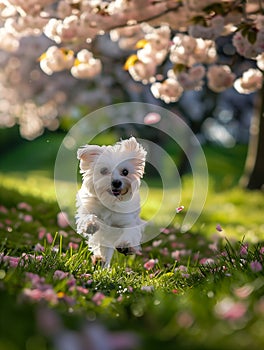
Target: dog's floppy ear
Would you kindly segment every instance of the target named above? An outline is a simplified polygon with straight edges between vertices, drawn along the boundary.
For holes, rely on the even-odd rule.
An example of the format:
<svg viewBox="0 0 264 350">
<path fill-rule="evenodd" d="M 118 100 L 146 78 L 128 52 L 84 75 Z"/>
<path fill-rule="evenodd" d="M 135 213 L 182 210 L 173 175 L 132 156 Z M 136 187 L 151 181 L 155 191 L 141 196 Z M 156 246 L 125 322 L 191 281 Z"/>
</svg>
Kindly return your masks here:
<svg viewBox="0 0 264 350">
<path fill-rule="evenodd" d="M 131 157 L 133 162 L 135 166 L 136 172 L 138 173 L 139 177 L 143 177 L 145 165 L 146 155 L 147 153 L 143 146 L 139 144 L 135 138 L 136 137 L 130 137 L 130 138 L 126 140 L 122 140 L 121 147 L 123 146 L 125 150 L 126 151 L 131 153 Z"/>
<path fill-rule="evenodd" d="M 81 147 L 80 147 L 77 152 L 77 157 L 80 161 L 80 166 L 81 172 L 87 171 L 91 163 L 93 163 L 96 157 L 97 158 L 103 151 L 103 147 L 102 147 L 95 145 L 85 145 Z"/>
</svg>

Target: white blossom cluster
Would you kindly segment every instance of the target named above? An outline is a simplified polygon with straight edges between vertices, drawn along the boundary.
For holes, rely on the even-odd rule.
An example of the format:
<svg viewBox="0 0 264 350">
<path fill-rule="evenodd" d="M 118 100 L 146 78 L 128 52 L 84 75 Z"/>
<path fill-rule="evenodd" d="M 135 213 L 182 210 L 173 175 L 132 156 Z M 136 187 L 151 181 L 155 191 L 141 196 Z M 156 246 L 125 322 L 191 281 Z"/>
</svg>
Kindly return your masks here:
<svg viewBox="0 0 264 350">
<path fill-rule="evenodd" d="M 76 59 L 72 50 L 68 50 L 64 48 L 59 48 L 56 46 L 51 46 L 40 58 L 40 67 L 46 74 L 51 75 L 56 72 L 69 69 L 74 77 L 82 79 L 88 78 L 92 78 L 97 75 L 101 72 L 102 65 L 100 60 L 94 58 L 92 53 L 85 49 L 82 50 L 77 53 Z"/>
<path fill-rule="evenodd" d="M 69 70 L 74 77 L 80 79 L 91 79 L 100 73 L 102 69 L 101 61 L 92 55 L 92 43 L 97 36 L 109 33 L 111 40 L 118 42 L 120 49 L 135 51 L 128 59 L 124 66 L 133 79 L 144 84 L 151 84 L 151 90 L 154 96 L 168 103 L 177 101 L 185 90 L 200 90 L 206 80 L 210 89 L 218 93 L 233 86 L 241 93 L 248 93 L 259 89 L 263 81 L 264 21 L 263 8 L 259 0 L 242 1 L 232 0 L 184 0 L 180 1 L 170 0 L 29 0 L 0 0 L 0 49 L 12 52 L 18 49 L 20 40 L 24 36 L 36 36 L 44 34 L 54 43 L 40 57 L 40 67 L 48 75 L 64 70 Z M 232 43 L 236 54 L 256 61 L 250 70 L 237 78 L 232 71 L 232 67 L 219 63 L 216 46 L 218 37 L 233 35 Z"/>
</svg>

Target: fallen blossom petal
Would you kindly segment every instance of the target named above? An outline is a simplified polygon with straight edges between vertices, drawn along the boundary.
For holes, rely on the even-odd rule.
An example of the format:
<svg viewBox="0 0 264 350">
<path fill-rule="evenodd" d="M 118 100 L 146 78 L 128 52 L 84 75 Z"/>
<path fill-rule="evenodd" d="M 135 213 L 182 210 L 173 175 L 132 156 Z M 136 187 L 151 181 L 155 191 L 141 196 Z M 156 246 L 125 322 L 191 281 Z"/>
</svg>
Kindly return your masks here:
<svg viewBox="0 0 264 350">
<path fill-rule="evenodd" d="M 181 207 L 180 205 L 177 209 L 176 207 L 176 213 L 180 213 L 184 208 L 183 204 Z"/>
<path fill-rule="evenodd" d="M 161 118 L 160 114 L 153 112 L 152 113 L 148 113 L 144 118 L 144 124 L 149 125 L 158 123 L 161 119 Z"/>
</svg>

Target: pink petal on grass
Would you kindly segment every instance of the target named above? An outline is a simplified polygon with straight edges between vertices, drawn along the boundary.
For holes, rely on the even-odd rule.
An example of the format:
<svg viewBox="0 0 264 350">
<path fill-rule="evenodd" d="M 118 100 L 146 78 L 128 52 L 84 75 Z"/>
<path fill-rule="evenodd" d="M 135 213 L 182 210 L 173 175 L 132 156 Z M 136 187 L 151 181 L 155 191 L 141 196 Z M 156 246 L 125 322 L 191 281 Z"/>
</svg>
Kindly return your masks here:
<svg viewBox="0 0 264 350">
<path fill-rule="evenodd" d="M 176 213 L 180 213 L 184 208 L 183 204 L 181 207 L 180 205 L 177 209 L 176 207 Z"/>
</svg>

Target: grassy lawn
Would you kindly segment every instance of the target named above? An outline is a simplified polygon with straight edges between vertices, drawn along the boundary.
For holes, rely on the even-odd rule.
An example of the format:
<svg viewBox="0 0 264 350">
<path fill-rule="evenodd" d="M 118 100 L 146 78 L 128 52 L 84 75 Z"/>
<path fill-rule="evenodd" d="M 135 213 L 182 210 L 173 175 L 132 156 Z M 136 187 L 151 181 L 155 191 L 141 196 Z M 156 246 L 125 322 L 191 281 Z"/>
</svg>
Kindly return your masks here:
<svg viewBox="0 0 264 350">
<path fill-rule="evenodd" d="M 0 160 L 0 308 L 0 350 L 35 349 L 41 350 L 56 349 L 110 349 L 185 349 L 262 349 L 264 345 L 264 283 L 263 260 L 264 248 L 263 193 L 242 191 L 236 184 L 242 172 L 246 149 L 242 145 L 230 150 L 213 147 L 205 148 L 210 178 L 207 200 L 200 216 L 192 228 L 184 234 L 179 231 L 185 213 L 177 214 L 169 227 L 165 228 L 168 219 L 166 211 L 161 211 L 155 218 L 150 229 L 154 239 L 144 244 L 142 256 L 125 257 L 116 252 L 111 270 L 106 270 L 92 266 L 89 250 L 70 226 L 65 226 L 58 218 L 60 210 L 56 201 L 53 178 L 53 164 L 63 135 L 50 134 L 32 142 L 24 142 L 18 147 L 5 154 Z M 147 219 L 151 219 L 162 198 L 162 191 L 151 178 L 148 182 L 149 199 L 143 207 L 142 216 Z M 191 198 L 191 177 L 187 176 L 182 181 L 181 203 L 187 208 Z M 177 206 L 173 197 L 168 202 L 168 211 Z"/>
</svg>

